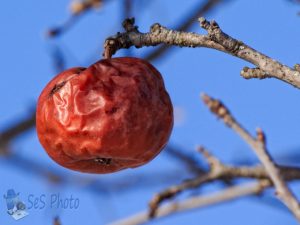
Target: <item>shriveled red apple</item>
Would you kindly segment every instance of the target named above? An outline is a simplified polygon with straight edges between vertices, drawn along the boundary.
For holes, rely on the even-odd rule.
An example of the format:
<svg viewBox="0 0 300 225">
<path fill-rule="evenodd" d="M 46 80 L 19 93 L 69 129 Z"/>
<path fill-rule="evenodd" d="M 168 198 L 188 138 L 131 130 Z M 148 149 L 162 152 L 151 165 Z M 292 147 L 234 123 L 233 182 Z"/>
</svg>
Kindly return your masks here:
<svg viewBox="0 0 300 225">
<path fill-rule="evenodd" d="M 50 157 L 59 164 L 67 168 L 78 171 L 90 173 L 111 173 L 124 169 L 138 167 L 150 161 L 161 151 L 168 141 L 173 125 L 173 110 L 171 101 L 165 89 L 163 80 L 159 72 L 149 63 L 141 59 L 125 57 L 100 60 L 87 68 L 75 68 L 69 69 L 59 74 L 51 81 L 47 85 L 39 97 L 36 115 L 36 124 L 38 137 L 42 145 Z"/>
</svg>

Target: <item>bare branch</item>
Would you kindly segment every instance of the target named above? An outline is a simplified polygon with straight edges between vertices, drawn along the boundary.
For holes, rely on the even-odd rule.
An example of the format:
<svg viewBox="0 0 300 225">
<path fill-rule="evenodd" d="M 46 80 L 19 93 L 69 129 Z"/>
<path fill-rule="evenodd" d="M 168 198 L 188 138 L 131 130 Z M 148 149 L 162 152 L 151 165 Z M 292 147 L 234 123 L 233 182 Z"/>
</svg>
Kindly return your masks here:
<svg viewBox="0 0 300 225">
<path fill-rule="evenodd" d="M 228 53 L 245 60 L 257 66 L 261 70 L 269 77 L 273 77 L 279 79 L 295 86 L 296 87 L 300 88 L 300 75 L 299 71 L 291 69 L 290 67 L 284 65 L 261 53 L 248 46 L 240 41 L 237 40 L 224 33 L 219 26 L 214 20 L 210 22 L 203 18 L 200 18 L 199 21 L 202 28 L 206 29 L 210 38 L 221 45 L 226 49 Z M 251 78 L 249 72 L 247 75 L 247 79 Z M 257 78 L 254 75 L 253 78 Z"/>
<path fill-rule="evenodd" d="M 224 121 L 224 123 L 234 130 L 245 142 L 249 144 L 256 154 L 260 160 L 270 177 L 276 189 L 277 195 L 282 201 L 291 211 L 300 222 L 300 206 L 296 198 L 285 183 L 283 175 L 279 167 L 275 163 L 268 151 L 266 147 L 265 135 L 261 129 L 257 129 L 257 137 L 254 137 L 236 121 L 224 104 L 217 100 L 212 98 L 207 95 L 203 94 L 202 98 L 204 102 L 212 112 Z"/>
<path fill-rule="evenodd" d="M 219 5 L 225 1 L 223 0 L 207 0 L 204 4 L 200 2 L 199 6 L 193 8 L 193 10 L 189 15 L 184 21 L 180 23 L 181 24 L 173 29 L 177 30 L 184 31 L 190 30 L 189 29 L 199 17 L 203 16 L 208 13 L 214 9 Z M 169 48 L 169 46 L 165 45 L 161 45 L 163 46 L 160 46 L 149 54 L 143 57 L 147 60 L 152 61 L 156 59 L 160 56 L 161 56 L 167 52 Z M 194 8 L 196 8 L 196 12 L 195 10 Z"/>
<path fill-rule="evenodd" d="M 70 8 L 71 12 L 73 15 L 77 15 L 82 13 L 86 11 L 94 8 L 98 8 L 101 7 L 102 3 L 103 3 L 102 0 L 80 0 L 82 1 L 77 0 L 76 1 L 72 1 L 71 5 L 70 3 Z"/>
<path fill-rule="evenodd" d="M 186 151 L 184 151 L 175 146 L 168 144 L 165 148 L 165 152 L 171 156 L 171 157 L 176 159 L 181 163 L 191 172 L 196 175 L 199 175 L 204 173 L 204 171 L 203 169 L 199 164 L 198 160 L 197 160 L 190 154 Z"/>
<path fill-rule="evenodd" d="M 149 217 L 152 218 L 157 216 L 157 211 L 160 204 L 164 201 L 172 198 L 180 193 L 184 190 L 193 188 L 197 187 L 202 184 L 207 183 L 215 179 L 215 174 L 209 173 L 207 173 L 195 179 L 184 182 L 182 184 L 175 186 L 173 186 L 155 195 L 149 203 Z"/>
<path fill-rule="evenodd" d="M 101 7 L 103 2 L 101 1 L 103 0 L 82 0 L 80 1 L 72 1 L 70 5 L 71 16 L 67 18 L 67 19 L 64 23 L 59 26 L 47 30 L 46 35 L 51 38 L 56 37 L 60 35 L 65 32 L 72 27 L 79 18 L 87 12 L 92 9 L 97 9 Z"/>
<path fill-rule="evenodd" d="M 123 220 L 121 220 L 111 224 L 112 225 L 127 225 L 142 224 L 147 222 L 151 219 L 163 217 L 173 213 L 195 208 L 202 207 L 240 197 L 244 195 L 260 193 L 262 191 L 266 188 L 272 185 L 269 175 L 263 166 L 259 165 L 250 167 L 251 166 L 236 167 L 223 164 L 219 159 L 214 156 L 208 151 L 201 146 L 198 150 L 204 157 L 210 165 L 209 171 L 193 179 L 185 181 L 181 184 L 172 186 L 169 188 L 155 195 L 149 204 L 150 208 L 149 213 L 145 212 L 139 213 Z M 238 185 L 221 191 L 216 194 L 212 194 L 190 198 L 179 203 L 172 203 L 166 204 L 160 207 L 158 206 L 164 201 L 170 199 L 182 192 L 182 191 L 195 188 L 213 181 L 233 180 L 240 178 L 251 178 L 259 180 L 254 182 L 257 186 L 251 191 L 243 185 L 239 186 Z M 300 178 L 300 168 L 292 167 L 278 166 L 284 179 L 287 180 L 295 180 Z M 261 133 L 259 139 L 265 142 L 265 137 Z M 231 196 L 231 191 L 236 192 L 237 195 Z M 227 198 L 228 194 L 233 198 Z M 198 202 L 195 205 L 190 202 Z"/>
<path fill-rule="evenodd" d="M 133 3 L 134 3 L 133 0 L 123 0 L 122 8 L 123 10 L 123 18 L 121 19 L 132 17 L 132 13 Z"/>
<path fill-rule="evenodd" d="M 157 23 L 152 26 L 149 33 L 142 33 L 138 31 L 138 27 L 134 25 L 134 18 L 124 20 L 123 25 L 126 32 L 122 33 L 118 33 L 114 36 L 107 38 L 104 45 L 105 51 L 104 55 L 108 52 L 107 57 L 111 57 L 111 55 L 115 54 L 117 50 L 124 48 L 128 48 L 132 46 L 139 48 L 146 46 L 155 46 L 163 43 L 169 45 L 173 45 L 183 47 L 205 47 L 217 49 L 221 51 L 226 51 L 224 47 L 218 44 L 211 40 L 208 36 L 204 35 L 200 35 L 193 33 L 170 30 L 164 27 Z"/>
<path fill-rule="evenodd" d="M 214 181 L 234 180 L 240 178 L 248 178 L 262 180 L 269 180 L 269 174 L 262 165 L 254 166 L 241 166 L 237 167 L 223 164 L 220 160 L 207 151 L 204 147 L 201 147 L 197 150 L 202 153 L 204 157 L 210 165 L 209 171 L 193 179 L 185 181 L 181 184 L 172 186 L 161 192 L 155 195 L 152 199 L 149 204 L 150 209 L 149 214 L 150 217 L 154 217 L 159 206 L 163 201 L 173 198 L 184 190 L 197 188 L 204 184 Z M 285 180 L 292 180 L 300 178 L 300 168 L 296 167 L 291 167 L 279 166 L 282 174 Z"/>
<path fill-rule="evenodd" d="M 79 16 L 72 15 L 65 21 L 64 22 L 64 23 L 59 26 L 54 27 L 47 29 L 45 35 L 47 36 L 45 37 L 53 38 L 58 36 L 65 32 L 73 26 L 79 17 Z"/>
<path fill-rule="evenodd" d="M 205 159 L 206 159 L 210 166 L 211 171 L 212 170 L 218 167 L 223 168 L 223 165 L 219 159 L 213 155 L 207 150 L 202 146 L 201 146 L 197 148 L 197 151 L 202 154 Z"/>
<path fill-rule="evenodd" d="M 208 152 L 204 147 L 199 147 L 198 150 L 205 158 L 209 164 L 210 168 L 209 172 L 197 176 L 197 178 L 183 182 L 182 184 L 173 186 L 155 195 L 152 199 L 149 204 L 149 217 L 154 217 L 160 204 L 164 201 L 172 198 L 180 193 L 184 190 L 194 188 L 199 186 L 202 184 L 210 182 L 214 180 L 216 180 L 221 177 L 225 170 L 225 166 L 215 157 Z"/>
<path fill-rule="evenodd" d="M 209 22 L 203 18 L 199 19 L 201 27 L 207 30 L 208 35 L 201 35 L 189 32 L 182 32 L 168 29 L 157 23 L 153 25 L 148 33 L 140 33 L 136 25 L 134 27 L 134 19 L 128 19 L 124 21 L 123 25 L 125 29 L 125 33 L 118 33 L 114 36 L 107 38 L 104 45 L 105 49 L 104 54 L 105 58 L 109 58 L 121 48 L 128 48 L 132 46 L 139 48 L 145 46 L 155 46 L 159 44 L 164 44 L 185 47 L 203 47 L 215 49 L 240 58 L 255 65 L 260 70 L 259 76 L 257 73 L 247 73 L 244 68 L 242 73 L 247 79 L 252 78 L 260 78 L 271 77 L 276 78 L 292 85 L 300 89 L 300 72 L 272 59 L 269 57 L 248 46 L 242 42 L 235 39 L 224 33 L 220 28 L 218 24 L 214 21 Z"/>
<path fill-rule="evenodd" d="M 4 146 L 5 145 L 17 136 L 30 129 L 34 127 L 35 125 L 35 112 L 30 115 L 30 116 L 14 125 L 6 130 L 1 132 L 0 130 L 0 146 Z"/>
<path fill-rule="evenodd" d="M 205 207 L 216 204 L 221 203 L 249 195 L 253 195 L 261 193 L 263 190 L 269 186 L 269 181 L 260 181 L 258 182 L 253 182 L 241 185 L 233 186 L 221 191 L 204 196 L 198 196 L 189 198 L 184 200 L 180 202 L 175 202 L 169 203 L 161 207 L 157 210 L 156 219 L 164 217 L 174 213 L 183 212 L 188 210 L 197 209 L 203 207 Z M 127 218 L 114 222 L 108 225 L 134 225 L 143 224 L 150 221 L 147 210 L 136 214 Z"/>
</svg>

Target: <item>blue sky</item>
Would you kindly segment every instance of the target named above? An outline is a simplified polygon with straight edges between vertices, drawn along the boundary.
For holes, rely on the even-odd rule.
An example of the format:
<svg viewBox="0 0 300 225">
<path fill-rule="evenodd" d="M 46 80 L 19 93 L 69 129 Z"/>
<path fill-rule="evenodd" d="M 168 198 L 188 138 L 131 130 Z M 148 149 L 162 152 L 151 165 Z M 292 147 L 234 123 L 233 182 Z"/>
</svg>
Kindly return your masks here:
<svg viewBox="0 0 300 225">
<path fill-rule="evenodd" d="M 175 48 L 166 55 L 153 63 L 162 74 L 174 105 L 181 115 L 174 128 L 170 142 L 192 153 L 197 145 L 203 144 L 226 163 L 233 163 L 245 160 L 256 161 L 255 155 L 240 138 L 215 118 L 200 101 L 200 93 L 204 92 L 223 100 L 240 122 L 253 133 L 258 125 L 264 129 L 268 138 L 268 146 L 272 154 L 279 162 L 299 164 L 296 157 L 300 148 L 299 138 L 300 128 L 300 109 L 299 105 L 300 91 L 276 79 L 258 80 L 244 80 L 239 74 L 241 69 L 249 64 L 239 59 L 214 50 L 200 48 L 196 49 Z M 0 131 L 30 114 L 43 87 L 55 74 L 52 64 L 51 55 L 54 46 L 59 46 L 67 61 L 67 67 L 78 66 L 87 66 L 101 58 L 103 42 L 105 38 L 121 30 L 122 12 L 122 5 L 119 0 L 113 0 L 98 11 L 89 13 L 80 19 L 77 24 L 61 37 L 54 40 L 47 40 L 44 35 L 47 28 L 60 24 L 68 17 L 67 0 L 55 1 L 2 1 L 0 9 L 1 32 L 0 41 L 1 56 L 0 99 L 2 104 L 0 112 Z M 38 198 L 44 194 L 49 202 L 51 195 L 59 193 L 64 199 L 72 196 L 79 199 L 81 205 L 75 210 L 52 209 L 48 201 L 44 209 L 30 209 L 28 217 L 16 222 L 6 214 L 6 207 L 4 199 L 0 201 L 0 224 L 51 224 L 52 218 L 57 214 L 61 217 L 63 225 L 74 224 L 100 225 L 145 209 L 148 201 L 154 193 L 189 176 L 185 171 L 178 178 L 171 176 L 182 172 L 182 167 L 163 153 L 147 165 L 137 169 L 124 171 L 113 175 L 91 175 L 72 172 L 58 166 L 50 160 L 39 144 L 34 129 L 19 138 L 12 144 L 12 151 L 21 157 L 28 158 L 47 167 L 55 170 L 67 177 L 69 184 L 54 185 L 40 177 L 28 172 L 27 168 L 19 168 L 1 158 L 0 171 L 0 193 L 5 194 L 8 188 L 14 188 L 27 204 L 30 193 Z M 207 18 L 216 20 L 225 32 L 258 50 L 290 66 L 300 62 L 299 52 L 300 18 L 297 14 L 300 10 L 300 6 L 284 0 L 262 0 L 245 1 L 231 0 L 209 14 Z M 157 225 L 180 224 L 247 224 L 297 224 L 292 216 L 283 209 L 279 203 L 267 204 L 252 198 L 245 198 L 233 202 L 172 216 L 152 223 Z M 147 2 L 147 7 L 142 10 L 138 8 L 148 1 L 143 1 L 133 10 L 139 30 L 147 32 L 153 23 L 158 22 L 167 27 L 172 27 L 197 4 L 199 0 L 182 1 L 176 0 L 156 1 Z M 107 183 L 146 174 L 149 176 L 168 171 L 168 181 L 152 185 L 144 180 L 137 180 L 137 187 L 128 189 L 125 184 L 119 186 L 120 191 L 110 190 L 95 190 L 90 187 L 88 180 L 96 179 L 103 183 L 103 189 Z M 152 49 L 147 48 L 129 51 L 137 58 Z M 195 21 L 191 31 L 205 33 Z M 86 180 L 79 185 L 73 178 L 78 176 Z M 126 51 L 120 51 L 116 56 L 130 54 Z M 293 186 L 295 193 L 300 187 L 296 182 Z"/>
</svg>

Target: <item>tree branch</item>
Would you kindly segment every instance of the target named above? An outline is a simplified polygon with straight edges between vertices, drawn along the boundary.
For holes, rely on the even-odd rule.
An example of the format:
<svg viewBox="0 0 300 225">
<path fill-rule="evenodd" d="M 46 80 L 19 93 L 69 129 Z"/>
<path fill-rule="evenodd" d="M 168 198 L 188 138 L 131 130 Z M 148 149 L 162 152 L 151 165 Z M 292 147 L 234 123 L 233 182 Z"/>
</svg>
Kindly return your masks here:
<svg viewBox="0 0 300 225">
<path fill-rule="evenodd" d="M 205 172 L 204 170 L 199 164 L 198 160 L 196 159 L 188 152 L 178 148 L 179 147 L 173 146 L 175 145 L 168 144 L 165 148 L 165 150 L 164 150 L 169 156 L 178 160 L 181 164 L 187 168 L 187 170 L 195 175 L 199 175 L 204 173 Z"/>
<path fill-rule="evenodd" d="M 189 30 L 189 29 L 199 17 L 203 16 L 212 10 L 217 6 L 224 2 L 224 0 L 208 0 L 203 4 L 201 1 L 199 6 L 194 7 L 192 12 L 191 12 L 187 15 L 189 15 L 180 25 L 175 27 L 175 30 L 185 31 Z M 152 61 L 156 59 L 160 56 L 164 54 L 168 51 L 170 47 L 167 45 L 161 45 L 163 46 L 159 46 L 159 47 L 143 57 L 144 58 L 149 61 Z M 195 12 L 194 8 L 197 8 Z"/>
<path fill-rule="evenodd" d="M 213 181 L 221 181 L 232 180 L 240 178 L 248 178 L 262 180 L 269 180 L 269 175 L 263 166 L 259 165 L 255 166 L 241 166 L 237 167 L 223 164 L 219 159 L 209 153 L 203 146 L 197 149 L 205 158 L 210 165 L 209 170 L 205 173 L 192 179 L 186 181 L 181 184 L 172 186 L 161 192 L 155 195 L 152 199 L 149 204 L 150 209 L 149 214 L 150 218 L 156 216 L 156 212 L 160 204 L 164 201 L 175 197 L 175 196 L 188 189 L 192 189 L 200 187 L 201 185 L 209 183 Z M 300 168 L 294 167 L 279 166 L 282 174 L 285 180 L 291 180 L 300 179 Z"/>
<path fill-rule="evenodd" d="M 250 182 L 246 184 L 234 186 L 221 191 L 204 196 L 198 196 L 189 198 L 184 200 L 180 202 L 175 202 L 169 203 L 159 208 L 157 211 L 156 219 L 164 217 L 174 213 L 183 212 L 190 210 L 209 206 L 215 204 L 221 203 L 249 195 L 253 195 L 261 193 L 267 186 L 268 188 L 269 183 L 265 181 L 260 181 L 258 182 Z M 135 225 L 144 223 L 149 222 L 148 212 L 144 211 L 136 214 L 127 218 L 114 222 L 108 225 Z"/>
<path fill-rule="evenodd" d="M 289 167 L 276 165 L 268 153 L 266 147 L 266 138 L 264 133 L 259 129 L 255 138 L 250 135 L 233 117 L 229 111 L 221 102 L 203 94 L 202 99 L 211 111 L 219 117 L 228 126 L 237 132 L 254 150 L 257 154 L 263 165 L 253 166 L 241 166 L 237 167 L 223 164 L 219 159 L 211 154 L 201 146 L 198 150 L 205 158 L 209 165 L 209 170 L 205 173 L 193 179 L 185 181 L 181 184 L 173 186 L 155 195 L 149 203 L 149 211 L 140 213 L 123 220 L 113 223 L 113 225 L 126 225 L 141 224 L 149 221 L 150 219 L 159 218 L 173 213 L 208 205 L 212 203 L 218 203 L 249 194 L 254 194 L 263 191 L 266 187 L 274 186 L 280 198 L 294 214 L 298 220 L 298 202 L 286 185 L 285 181 L 295 180 L 300 178 L 300 168 L 294 167 Z M 179 203 L 170 203 L 160 206 L 163 201 L 174 197 L 183 191 L 189 189 L 196 188 L 213 181 L 233 181 L 239 178 L 245 178 L 256 179 L 255 183 L 259 186 L 256 192 L 251 189 L 250 193 L 244 189 L 244 185 L 231 187 L 219 192 L 217 195 L 212 194 L 190 198 Z M 234 195 L 227 194 L 234 190 Z M 230 199 L 226 197 L 231 196 Z"/>
<path fill-rule="evenodd" d="M 0 131 L 0 151 L 1 153 L 1 149 L 6 145 L 13 139 L 17 136 L 27 131 L 35 126 L 35 112 L 33 112 L 30 116 L 25 119 L 20 121 L 6 130 L 4 131 Z"/>
<path fill-rule="evenodd" d="M 92 9 L 97 9 L 101 7 L 103 3 L 103 0 L 83 0 L 79 1 L 72 1 L 70 5 L 71 16 L 67 18 L 67 19 L 64 23 L 59 26 L 47 30 L 46 35 L 51 38 L 56 37 L 60 35 L 65 32 L 72 27 L 79 18 L 87 12 Z"/>
<path fill-rule="evenodd" d="M 104 46 L 105 50 L 103 56 L 108 59 L 120 49 L 124 48 L 128 48 L 132 46 L 139 48 L 146 46 L 155 46 L 159 44 L 164 44 L 185 47 L 204 47 L 218 50 L 242 59 L 255 65 L 260 72 L 260 76 L 255 73 L 247 73 L 248 70 L 244 68 L 241 73 L 246 78 L 264 78 L 269 77 L 276 78 L 292 85 L 300 89 L 300 73 L 297 69 L 293 69 L 261 53 L 240 41 L 236 40 L 225 33 L 221 30 L 218 24 L 214 21 L 209 22 L 203 18 L 199 18 L 200 26 L 208 31 L 208 35 L 201 35 L 189 32 L 182 32 L 168 29 L 157 23 L 153 25 L 148 33 L 142 33 L 139 31 L 137 26 L 134 26 L 134 19 L 128 19 L 123 22 L 123 26 L 126 32 L 118 33 L 115 35 L 106 39 Z"/>
<path fill-rule="evenodd" d="M 218 100 L 212 98 L 207 95 L 203 94 L 202 98 L 204 102 L 213 113 L 218 117 L 223 120 L 224 123 L 235 131 L 245 142 L 249 144 L 261 162 L 273 183 L 275 187 L 277 195 L 281 200 L 290 210 L 300 222 L 300 206 L 296 198 L 285 183 L 283 173 L 280 169 L 275 163 L 268 151 L 266 147 L 266 140 L 265 135 L 261 129 L 257 129 L 257 138 L 254 137 L 236 121 L 227 108 L 223 103 Z"/>
</svg>

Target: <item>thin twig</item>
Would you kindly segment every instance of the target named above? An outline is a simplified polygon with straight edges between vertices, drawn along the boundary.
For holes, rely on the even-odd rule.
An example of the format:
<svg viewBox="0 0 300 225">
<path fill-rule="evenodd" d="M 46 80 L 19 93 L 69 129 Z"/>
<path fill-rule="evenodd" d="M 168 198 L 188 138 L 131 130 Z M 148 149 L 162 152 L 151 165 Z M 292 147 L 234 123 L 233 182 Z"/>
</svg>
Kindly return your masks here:
<svg viewBox="0 0 300 225">
<path fill-rule="evenodd" d="M 261 129 L 257 129 L 257 137 L 253 137 L 247 130 L 240 125 L 232 115 L 224 104 L 218 100 L 212 98 L 203 93 L 202 98 L 204 102 L 208 107 L 217 117 L 221 118 L 224 123 L 235 131 L 245 142 L 249 144 L 254 151 L 261 162 L 273 183 L 275 187 L 277 195 L 281 200 L 291 211 L 300 222 L 300 206 L 298 201 L 294 195 L 288 187 L 284 180 L 283 174 L 280 169 L 275 163 L 268 151 L 266 145 L 266 141 L 265 135 Z"/>
<path fill-rule="evenodd" d="M 29 130 L 35 126 L 35 112 L 32 113 L 32 114 L 23 120 L 22 120 L 3 131 L 0 131 L 0 147 L 5 145 L 13 139 L 24 132 Z"/>
<path fill-rule="evenodd" d="M 189 171 L 195 175 L 199 175 L 204 173 L 204 169 L 200 166 L 198 160 L 192 155 L 187 151 L 182 150 L 175 146 L 170 144 L 168 144 L 165 148 L 164 152 L 165 152 L 171 157 L 178 160 L 178 161 L 186 167 Z"/>
<path fill-rule="evenodd" d="M 123 11 L 123 16 L 122 21 L 124 18 L 128 18 L 132 16 L 133 5 L 134 3 L 133 1 L 135 0 L 123 0 L 123 3 L 121 7 L 122 7 Z"/>
<path fill-rule="evenodd" d="M 96 9 L 101 7 L 102 5 L 102 1 L 104 0 L 82 0 L 80 1 L 72 1 L 70 5 L 70 8 L 71 14 L 64 23 L 63 23 L 59 26 L 47 30 L 46 35 L 51 38 L 56 37 L 60 35 L 65 32 L 73 26 L 78 20 L 83 15 L 92 9 Z"/>
<path fill-rule="evenodd" d="M 88 10 L 95 8 L 100 8 L 103 3 L 103 1 L 101 0 L 75 0 L 71 2 L 70 7 L 71 12 L 73 15 L 77 15 L 82 13 Z"/>
</svg>

